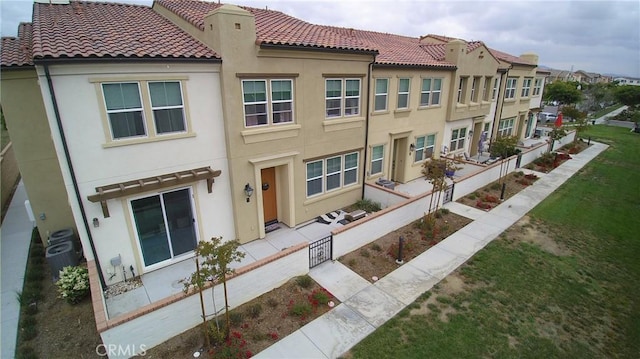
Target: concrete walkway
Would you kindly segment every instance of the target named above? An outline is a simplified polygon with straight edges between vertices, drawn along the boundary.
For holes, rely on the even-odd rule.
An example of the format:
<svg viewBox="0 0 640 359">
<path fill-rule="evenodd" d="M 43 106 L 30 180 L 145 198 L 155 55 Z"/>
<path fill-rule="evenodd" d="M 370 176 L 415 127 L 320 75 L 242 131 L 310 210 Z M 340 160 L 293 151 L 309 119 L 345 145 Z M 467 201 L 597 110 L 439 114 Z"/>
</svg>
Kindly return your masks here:
<svg viewBox="0 0 640 359">
<path fill-rule="evenodd" d="M 457 203 L 450 203 L 444 206 L 456 213 L 475 220 L 471 223 L 415 258 L 373 284 L 361 277 L 339 262 L 327 262 L 311 270 L 310 276 L 337 297 L 342 302 L 337 307 L 256 355 L 255 358 L 336 358 L 343 354 L 452 272 L 520 219 L 590 161 L 606 149 L 607 145 L 592 142 L 591 146 L 526 188 L 489 212 L 479 211 Z"/>
<path fill-rule="evenodd" d="M 17 293 L 22 291 L 31 235 L 34 225 L 29 219 L 25 206 L 27 195 L 23 184 L 21 181 L 15 192 L 1 227 L 0 242 L 1 257 L 0 261 L 1 271 L 0 293 L 1 303 L 1 347 L 0 358 L 14 358 L 15 353 L 20 306 L 17 300 Z"/>
</svg>

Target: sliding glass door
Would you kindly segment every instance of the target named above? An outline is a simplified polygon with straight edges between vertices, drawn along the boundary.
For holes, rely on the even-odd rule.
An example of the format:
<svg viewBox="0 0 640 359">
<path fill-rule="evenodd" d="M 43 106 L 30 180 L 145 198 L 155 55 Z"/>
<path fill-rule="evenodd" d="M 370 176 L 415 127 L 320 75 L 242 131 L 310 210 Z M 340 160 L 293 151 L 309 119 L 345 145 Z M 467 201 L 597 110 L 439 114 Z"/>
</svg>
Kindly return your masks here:
<svg viewBox="0 0 640 359">
<path fill-rule="evenodd" d="M 131 200 L 131 207 L 145 267 L 151 266 L 161 262 L 170 260 L 180 255 L 194 250 L 197 243 L 195 224 L 191 199 L 191 190 L 187 188 L 138 199 Z"/>
</svg>

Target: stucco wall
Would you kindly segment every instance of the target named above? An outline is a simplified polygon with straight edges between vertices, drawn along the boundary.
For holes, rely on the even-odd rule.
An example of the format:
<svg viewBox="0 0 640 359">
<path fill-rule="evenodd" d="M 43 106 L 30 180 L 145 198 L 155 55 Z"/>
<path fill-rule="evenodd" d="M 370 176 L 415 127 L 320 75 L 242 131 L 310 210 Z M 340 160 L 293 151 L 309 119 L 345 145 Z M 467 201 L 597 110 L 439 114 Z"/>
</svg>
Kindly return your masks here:
<svg viewBox="0 0 640 359">
<path fill-rule="evenodd" d="M 188 187 L 192 189 L 198 240 L 204 240 L 214 236 L 221 236 L 226 239 L 234 239 L 233 216 L 231 211 L 230 180 L 227 163 L 221 101 L 219 64 L 196 64 L 158 63 L 154 64 L 75 65 L 50 66 L 52 80 L 64 130 L 84 207 L 89 221 L 96 217 L 100 223 L 98 227 L 90 226 L 91 234 L 106 278 L 111 267 L 109 260 L 120 255 L 124 266 L 133 265 L 139 275 L 144 273 L 142 258 L 135 235 L 135 230 L 128 203 L 132 198 L 157 194 L 158 190 L 146 192 L 141 194 L 107 201 L 110 217 L 104 218 L 100 203 L 89 202 L 87 197 L 96 193 L 96 187 L 202 167 L 210 166 L 213 170 L 221 170 L 222 174 L 214 180 L 213 193 L 208 193 L 205 180 L 176 188 Z M 145 80 L 180 79 L 183 85 L 183 98 L 190 122 L 190 134 L 182 138 L 162 139 L 157 135 L 158 141 L 113 145 L 110 141 L 108 124 L 105 120 L 103 99 L 100 89 L 100 82 L 140 81 Z M 43 87 L 42 92 L 47 104 L 50 126 L 53 130 L 58 157 L 63 158 L 62 143 L 59 135 L 48 88 Z M 72 202 L 76 221 L 87 257 L 92 258 L 78 203 Z M 67 192 L 72 196 L 73 190 L 70 173 L 64 171 Z M 40 83 L 47 83 L 43 71 L 39 69 Z M 109 284 L 122 280 L 119 272 Z"/>
<path fill-rule="evenodd" d="M 5 212 L 5 208 L 8 208 L 14 188 L 20 177 L 18 166 L 11 141 L 2 151 L 0 155 L 0 172 L 1 176 L 0 183 L 1 188 L 0 199 L 2 210 L 2 218 L 4 218 Z"/>
</svg>

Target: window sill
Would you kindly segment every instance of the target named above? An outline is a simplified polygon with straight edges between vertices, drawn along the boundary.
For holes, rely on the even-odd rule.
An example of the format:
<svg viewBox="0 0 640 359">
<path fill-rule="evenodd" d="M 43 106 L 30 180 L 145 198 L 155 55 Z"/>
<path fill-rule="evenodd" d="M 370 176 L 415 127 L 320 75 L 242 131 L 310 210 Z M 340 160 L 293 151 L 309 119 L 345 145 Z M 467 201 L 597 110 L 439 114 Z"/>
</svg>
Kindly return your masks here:
<svg viewBox="0 0 640 359">
<path fill-rule="evenodd" d="M 465 109 L 469 106 L 466 104 L 460 103 L 456 103 L 455 107 L 457 108 L 455 109 Z"/>
<path fill-rule="evenodd" d="M 411 109 L 409 108 L 400 108 L 402 109 L 398 109 L 394 110 L 394 114 L 401 113 L 406 113 L 411 112 Z"/>
<path fill-rule="evenodd" d="M 505 99 L 504 102 L 507 103 L 515 103 L 516 99 L 514 98 L 508 98 L 510 99 Z"/>
<path fill-rule="evenodd" d="M 389 110 L 382 110 L 378 111 L 375 111 L 370 114 L 373 116 L 388 114 L 390 113 Z"/>
<path fill-rule="evenodd" d="M 354 117 L 326 119 L 323 122 L 324 131 L 329 132 L 340 131 L 350 129 L 359 128 L 363 127 L 365 118 L 357 116 L 359 117 Z"/>
<path fill-rule="evenodd" d="M 303 204 L 304 206 L 313 204 L 314 203 L 322 201 L 356 190 L 360 190 L 360 182 L 356 182 L 358 183 L 350 184 L 349 186 L 323 193 L 312 196 L 314 197 L 306 198 Z"/>
<path fill-rule="evenodd" d="M 184 133 L 165 135 L 156 135 L 152 137 L 139 137 L 130 139 L 116 140 L 105 143 L 101 146 L 104 148 L 110 148 L 131 145 L 146 143 L 157 142 L 161 141 L 178 139 L 196 137 L 196 134 L 192 132 L 188 132 Z"/>
<path fill-rule="evenodd" d="M 302 126 L 298 124 L 294 124 L 290 125 L 272 126 L 267 128 L 251 129 L 240 131 L 245 144 L 249 144 L 269 141 L 295 137 L 299 135 Z"/>
<path fill-rule="evenodd" d="M 441 105 L 437 104 L 439 105 L 422 106 L 418 107 L 417 110 L 427 110 L 432 109 L 441 108 Z"/>
</svg>

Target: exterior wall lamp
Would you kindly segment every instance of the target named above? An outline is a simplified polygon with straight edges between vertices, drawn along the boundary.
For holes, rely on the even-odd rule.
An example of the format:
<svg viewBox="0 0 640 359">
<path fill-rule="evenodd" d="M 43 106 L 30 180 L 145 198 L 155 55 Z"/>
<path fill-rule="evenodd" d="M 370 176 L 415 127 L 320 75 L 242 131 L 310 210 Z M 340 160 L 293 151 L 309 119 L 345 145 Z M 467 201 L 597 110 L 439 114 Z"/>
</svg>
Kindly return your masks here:
<svg viewBox="0 0 640 359">
<path fill-rule="evenodd" d="M 250 202 L 250 198 L 252 195 L 254 191 L 254 188 L 251 187 L 249 183 L 247 183 L 244 187 L 244 192 L 246 196 L 246 202 Z"/>
<path fill-rule="evenodd" d="M 415 149 L 415 144 L 411 143 L 413 144 L 411 144 L 410 143 L 409 150 L 411 154 Z"/>
</svg>

